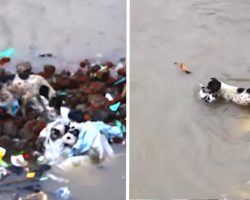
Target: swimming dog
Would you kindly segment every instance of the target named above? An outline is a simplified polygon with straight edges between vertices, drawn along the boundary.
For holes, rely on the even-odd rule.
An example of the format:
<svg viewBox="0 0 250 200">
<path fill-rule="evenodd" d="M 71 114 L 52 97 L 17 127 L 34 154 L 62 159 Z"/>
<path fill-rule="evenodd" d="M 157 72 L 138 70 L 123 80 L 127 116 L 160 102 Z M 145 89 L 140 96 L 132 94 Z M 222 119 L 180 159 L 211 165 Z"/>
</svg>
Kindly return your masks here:
<svg viewBox="0 0 250 200">
<path fill-rule="evenodd" d="M 231 101 L 239 105 L 241 105 L 245 106 L 250 105 L 250 88 L 247 89 L 229 85 L 220 81 L 215 78 L 211 78 L 206 87 L 201 84 L 200 83 L 201 88 L 199 92 L 199 95 L 201 99 L 208 103 L 211 103 L 215 101 L 221 97 L 226 100 L 229 101 Z"/>
</svg>

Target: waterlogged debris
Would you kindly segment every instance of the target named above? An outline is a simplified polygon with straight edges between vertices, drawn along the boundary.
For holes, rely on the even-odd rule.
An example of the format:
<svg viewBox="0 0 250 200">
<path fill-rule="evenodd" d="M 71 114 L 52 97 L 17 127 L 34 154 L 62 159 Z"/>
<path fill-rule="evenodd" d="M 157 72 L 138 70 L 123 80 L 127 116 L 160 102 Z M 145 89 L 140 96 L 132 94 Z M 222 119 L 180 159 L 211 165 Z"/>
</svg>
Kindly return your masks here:
<svg viewBox="0 0 250 200">
<path fill-rule="evenodd" d="M 71 195 L 71 193 L 69 189 L 67 188 L 69 187 L 60 187 L 62 188 L 58 188 L 55 192 L 55 196 L 61 200 L 69 200 Z"/>
</svg>

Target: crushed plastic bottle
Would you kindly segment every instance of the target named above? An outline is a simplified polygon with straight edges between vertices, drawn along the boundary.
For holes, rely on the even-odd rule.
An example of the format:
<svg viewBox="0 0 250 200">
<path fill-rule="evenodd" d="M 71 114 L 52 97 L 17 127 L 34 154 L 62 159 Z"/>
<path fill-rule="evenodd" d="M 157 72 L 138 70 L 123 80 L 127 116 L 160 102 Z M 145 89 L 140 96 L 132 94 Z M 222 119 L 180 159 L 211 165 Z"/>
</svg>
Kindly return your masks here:
<svg viewBox="0 0 250 200">
<path fill-rule="evenodd" d="M 69 200 L 71 195 L 71 193 L 69 189 L 67 188 L 69 187 L 60 187 L 62 188 L 58 188 L 55 192 L 55 196 L 60 199 L 63 200 Z"/>
</svg>

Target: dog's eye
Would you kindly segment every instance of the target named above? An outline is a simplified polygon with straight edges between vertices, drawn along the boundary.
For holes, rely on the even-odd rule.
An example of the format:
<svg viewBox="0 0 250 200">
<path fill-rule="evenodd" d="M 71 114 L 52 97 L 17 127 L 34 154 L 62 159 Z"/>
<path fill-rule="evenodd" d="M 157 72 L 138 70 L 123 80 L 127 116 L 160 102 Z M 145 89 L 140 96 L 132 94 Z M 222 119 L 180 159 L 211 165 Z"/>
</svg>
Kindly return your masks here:
<svg viewBox="0 0 250 200">
<path fill-rule="evenodd" d="M 217 98 L 218 95 L 215 93 L 216 94 L 212 94 L 212 97 Z"/>
</svg>

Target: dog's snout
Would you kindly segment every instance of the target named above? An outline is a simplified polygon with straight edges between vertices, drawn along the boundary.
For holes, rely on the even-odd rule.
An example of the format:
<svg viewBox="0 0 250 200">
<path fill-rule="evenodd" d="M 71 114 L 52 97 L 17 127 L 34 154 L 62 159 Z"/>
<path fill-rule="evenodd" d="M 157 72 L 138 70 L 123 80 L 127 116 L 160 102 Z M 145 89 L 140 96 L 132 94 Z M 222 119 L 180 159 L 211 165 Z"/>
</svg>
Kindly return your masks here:
<svg viewBox="0 0 250 200">
<path fill-rule="evenodd" d="M 206 96 L 203 98 L 205 102 L 209 103 L 210 99 L 210 97 L 208 96 Z"/>
</svg>

